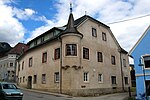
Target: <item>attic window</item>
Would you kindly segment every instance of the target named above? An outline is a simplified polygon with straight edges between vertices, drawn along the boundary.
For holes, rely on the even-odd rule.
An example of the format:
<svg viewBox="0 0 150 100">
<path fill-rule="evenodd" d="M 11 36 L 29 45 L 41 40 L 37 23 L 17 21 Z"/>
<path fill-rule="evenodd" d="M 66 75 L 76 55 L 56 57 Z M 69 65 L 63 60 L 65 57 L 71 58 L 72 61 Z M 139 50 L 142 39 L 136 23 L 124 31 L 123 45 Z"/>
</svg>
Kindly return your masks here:
<svg viewBox="0 0 150 100">
<path fill-rule="evenodd" d="M 44 37 L 41 37 L 41 42 L 44 42 Z"/>
</svg>

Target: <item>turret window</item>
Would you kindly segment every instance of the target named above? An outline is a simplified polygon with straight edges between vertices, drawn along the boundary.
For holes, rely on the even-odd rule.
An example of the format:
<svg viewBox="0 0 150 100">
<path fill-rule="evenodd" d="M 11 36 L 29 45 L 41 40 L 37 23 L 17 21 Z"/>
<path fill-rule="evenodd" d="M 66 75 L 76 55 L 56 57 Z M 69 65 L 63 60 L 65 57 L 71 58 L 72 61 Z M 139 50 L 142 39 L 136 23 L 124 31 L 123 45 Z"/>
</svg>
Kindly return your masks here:
<svg viewBox="0 0 150 100">
<path fill-rule="evenodd" d="M 75 44 L 66 44 L 66 56 L 77 56 L 77 45 Z"/>
</svg>

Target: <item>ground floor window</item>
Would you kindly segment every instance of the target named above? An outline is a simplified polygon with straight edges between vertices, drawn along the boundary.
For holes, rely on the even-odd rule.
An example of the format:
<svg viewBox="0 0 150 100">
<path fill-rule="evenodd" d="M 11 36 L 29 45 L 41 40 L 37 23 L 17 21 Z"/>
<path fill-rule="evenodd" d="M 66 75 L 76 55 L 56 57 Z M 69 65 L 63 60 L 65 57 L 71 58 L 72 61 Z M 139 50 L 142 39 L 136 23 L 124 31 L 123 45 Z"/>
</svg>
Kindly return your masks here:
<svg viewBox="0 0 150 100">
<path fill-rule="evenodd" d="M 124 80 L 126 85 L 129 84 L 128 79 L 128 77 L 124 77 Z"/>
<path fill-rule="evenodd" d="M 33 84 L 36 84 L 37 82 L 37 75 L 34 75 L 33 79 L 34 78 L 33 80 Z"/>
<path fill-rule="evenodd" d="M 116 84 L 116 76 L 111 76 L 111 80 L 112 84 Z"/>
<path fill-rule="evenodd" d="M 55 72 L 55 82 L 59 82 L 59 72 Z"/>
<path fill-rule="evenodd" d="M 42 84 L 46 84 L 46 74 L 42 74 Z"/>
<path fill-rule="evenodd" d="M 25 75 L 23 78 L 23 84 L 25 81 Z"/>
<path fill-rule="evenodd" d="M 102 74 L 98 74 L 98 82 L 101 83 L 103 82 L 103 75 Z"/>
<path fill-rule="evenodd" d="M 88 72 L 84 72 L 84 82 L 88 82 L 89 80 L 89 73 Z"/>
</svg>

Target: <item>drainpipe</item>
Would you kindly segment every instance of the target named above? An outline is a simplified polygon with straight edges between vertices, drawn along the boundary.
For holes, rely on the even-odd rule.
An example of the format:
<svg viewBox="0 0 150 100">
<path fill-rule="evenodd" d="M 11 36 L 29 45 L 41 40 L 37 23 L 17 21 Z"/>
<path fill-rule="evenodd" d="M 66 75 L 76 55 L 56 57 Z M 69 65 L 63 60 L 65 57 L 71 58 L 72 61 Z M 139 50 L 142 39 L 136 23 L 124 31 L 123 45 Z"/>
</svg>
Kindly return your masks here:
<svg viewBox="0 0 150 100">
<path fill-rule="evenodd" d="M 59 84 L 60 82 L 59 86 L 60 84 L 59 88 L 60 86 L 60 91 L 59 91 L 61 95 L 62 91 L 62 54 L 63 56 L 62 49 L 62 39 L 60 37 L 60 44 L 61 42 L 60 51 L 60 80 Z"/>
<path fill-rule="evenodd" d="M 123 75 L 123 71 L 122 64 L 121 51 L 120 52 L 120 60 L 121 68 L 121 72 L 122 84 L 122 89 L 124 92 L 124 86 Z"/>
</svg>

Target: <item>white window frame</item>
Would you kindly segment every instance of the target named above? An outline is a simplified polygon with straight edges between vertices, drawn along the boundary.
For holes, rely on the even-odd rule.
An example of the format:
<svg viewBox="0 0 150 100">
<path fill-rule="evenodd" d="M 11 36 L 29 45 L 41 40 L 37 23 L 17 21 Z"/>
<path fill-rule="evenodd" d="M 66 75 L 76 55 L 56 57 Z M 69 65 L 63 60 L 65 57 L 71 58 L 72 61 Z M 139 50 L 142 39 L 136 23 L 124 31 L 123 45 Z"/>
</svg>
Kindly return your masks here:
<svg viewBox="0 0 150 100">
<path fill-rule="evenodd" d="M 84 72 L 83 77 L 83 81 L 85 82 L 89 82 L 89 72 Z"/>
<path fill-rule="evenodd" d="M 98 81 L 99 83 L 103 83 L 103 74 L 99 73 L 98 76 Z M 102 76 L 100 76 L 100 75 L 101 75 Z M 101 80 L 100 78 L 101 77 Z"/>
</svg>

